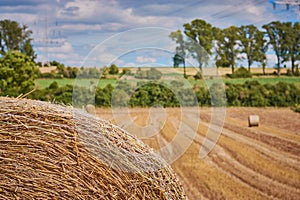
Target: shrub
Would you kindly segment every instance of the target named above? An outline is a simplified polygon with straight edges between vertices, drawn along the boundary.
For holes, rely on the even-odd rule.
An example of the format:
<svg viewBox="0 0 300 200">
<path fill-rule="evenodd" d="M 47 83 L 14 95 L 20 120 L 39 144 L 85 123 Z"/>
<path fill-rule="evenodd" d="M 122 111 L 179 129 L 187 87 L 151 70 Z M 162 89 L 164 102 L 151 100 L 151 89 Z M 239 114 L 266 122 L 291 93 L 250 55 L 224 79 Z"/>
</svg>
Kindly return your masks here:
<svg viewBox="0 0 300 200">
<path fill-rule="evenodd" d="M 129 105 L 134 107 L 135 106 L 147 107 L 160 105 L 164 107 L 170 107 L 179 106 L 179 102 L 175 94 L 167 87 L 162 84 L 160 84 L 156 82 L 151 82 L 143 85 L 136 90 L 131 97 L 130 102 L 129 100 Z"/>
<path fill-rule="evenodd" d="M 49 72 L 45 72 L 47 73 L 40 73 L 39 76 L 41 78 L 55 78 L 56 74 L 55 76 L 55 73 Z"/>
<path fill-rule="evenodd" d="M 169 83 L 172 85 L 170 86 L 178 89 L 183 87 L 184 86 L 184 82 L 179 80 L 173 80 Z"/>
<path fill-rule="evenodd" d="M 197 79 L 202 79 L 202 73 L 201 72 L 197 72 L 194 76 L 194 79 L 199 80 Z"/>
<path fill-rule="evenodd" d="M 216 64 L 217 67 L 230 67 L 230 64 L 228 60 L 223 57 L 219 59 L 218 59 L 215 64 Z"/>
<path fill-rule="evenodd" d="M 251 78 L 252 76 L 251 72 L 249 72 L 246 68 L 242 67 L 238 69 L 232 74 L 228 74 L 226 75 L 230 78 Z"/>
<path fill-rule="evenodd" d="M 147 72 L 147 79 L 154 80 L 158 80 L 162 77 L 162 73 L 158 70 L 154 68 L 152 68 L 148 71 Z"/>
<path fill-rule="evenodd" d="M 294 111 L 300 113 L 300 105 L 298 104 L 292 107 L 293 112 Z"/>
<path fill-rule="evenodd" d="M 111 64 L 109 68 L 109 69 L 108 73 L 112 75 L 115 75 L 119 73 L 119 69 L 118 68 L 115 64 Z"/>
<path fill-rule="evenodd" d="M 158 80 L 162 77 L 162 73 L 158 70 L 154 68 L 149 69 L 151 70 L 146 70 L 144 71 L 140 69 L 142 68 L 139 68 L 136 73 L 135 76 L 135 78 L 140 79 Z"/>
<path fill-rule="evenodd" d="M 122 71 L 121 75 L 132 75 L 132 73 L 130 69 L 128 68 L 123 68 Z"/>
<path fill-rule="evenodd" d="M 287 69 L 287 71 L 286 75 L 289 76 L 293 76 L 292 70 L 291 69 Z"/>
<path fill-rule="evenodd" d="M 296 76 L 300 76 L 299 68 L 297 66 L 294 74 Z"/>
<path fill-rule="evenodd" d="M 209 90 L 211 97 L 211 102 L 212 106 L 225 106 L 226 104 L 226 95 L 223 89 L 223 85 L 220 83 L 214 83 L 210 86 Z"/>
<path fill-rule="evenodd" d="M 211 97 L 208 90 L 203 87 L 199 87 L 197 91 L 196 90 L 196 95 L 198 103 L 198 105 L 203 106 L 210 106 L 211 104 Z"/>
<path fill-rule="evenodd" d="M 146 79 L 147 77 L 147 71 L 144 71 L 140 69 L 142 68 L 138 68 L 138 71 L 137 69 L 136 73 L 134 77 L 138 79 Z"/>
<path fill-rule="evenodd" d="M 34 82 L 35 78 L 37 78 L 39 71 L 35 64 L 30 57 L 24 54 L 17 51 L 10 51 L 4 56 L 0 58 L 0 95 L 5 96 L 10 96 L 15 97 L 23 93 L 23 94 L 28 92 L 32 90 L 35 86 Z"/>
</svg>

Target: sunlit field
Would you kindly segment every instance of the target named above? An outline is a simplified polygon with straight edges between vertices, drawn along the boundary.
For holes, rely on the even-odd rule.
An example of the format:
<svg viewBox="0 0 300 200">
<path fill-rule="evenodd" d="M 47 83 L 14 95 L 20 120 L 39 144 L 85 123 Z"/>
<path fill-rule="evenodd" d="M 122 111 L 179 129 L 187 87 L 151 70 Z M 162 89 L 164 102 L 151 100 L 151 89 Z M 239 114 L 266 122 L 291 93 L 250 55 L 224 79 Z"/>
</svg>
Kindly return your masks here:
<svg viewBox="0 0 300 200">
<path fill-rule="evenodd" d="M 195 119 L 193 114 L 182 116 L 179 108 L 168 108 L 164 111 L 169 115 L 161 131 L 154 136 L 142 140 L 153 148 L 158 150 L 170 143 L 177 133 L 176 124 L 182 123 L 198 132 L 194 139 L 192 144 L 182 156 L 171 165 L 182 181 L 189 199 L 193 200 L 206 199 L 259 199 L 263 200 L 270 199 L 298 199 L 300 195 L 300 137 L 299 133 L 300 127 L 300 115 L 287 108 L 228 108 L 226 114 L 226 119 L 222 133 L 215 147 L 206 158 L 202 159 L 199 156 L 199 152 L 210 123 L 211 117 L 211 109 L 207 108 L 200 109 L 200 126 L 195 129 L 193 122 Z M 134 108 L 130 110 L 130 115 L 134 123 L 143 127 L 150 123 L 149 118 L 149 109 Z M 97 109 L 97 116 L 116 123 L 116 118 L 109 109 L 99 109 Z M 253 127 L 249 128 L 247 119 L 250 114 L 259 114 L 260 118 L 260 123 L 259 127 Z M 177 149 L 170 149 L 171 152 Z"/>
</svg>

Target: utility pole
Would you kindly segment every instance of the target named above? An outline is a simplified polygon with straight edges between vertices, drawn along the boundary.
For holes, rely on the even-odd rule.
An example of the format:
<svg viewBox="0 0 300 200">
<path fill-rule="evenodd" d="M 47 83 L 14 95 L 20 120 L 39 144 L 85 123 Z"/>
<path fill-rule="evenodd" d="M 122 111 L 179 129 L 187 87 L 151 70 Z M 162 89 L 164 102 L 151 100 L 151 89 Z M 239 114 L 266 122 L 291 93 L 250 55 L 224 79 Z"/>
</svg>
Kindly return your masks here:
<svg viewBox="0 0 300 200">
<path fill-rule="evenodd" d="M 45 35 L 44 42 L 45 46 L 44 46 L 45 48 L 46 60 L 44 64 L 48 66 L 49 66 L 49 61 L 48 46 L 48 13 L 46 9 L 45 24 Z"/>
<path fill-rule="evenodd" d="M 63 46 L 67 39 L 63 37 L 60 30 L 57 30 L 58 26 L 58 22 L 57 21 L 49 20 L 48 13 L 46 9 L 44 18 L 41 19 L 36 22 L 33 23 L 36 27 L 36 39 L 33 40 L 33 44 L 35 47 L 39 47 L 42 51 L 43 57 L 44 57 L 42 61 L 43 65 L 49 65 L 50 60 L 49 52 L 49 48 L 58 47 L 59 47 Z M 49 27 L 49 21 L 53 21 L 51 22 Z"/>
</svg>

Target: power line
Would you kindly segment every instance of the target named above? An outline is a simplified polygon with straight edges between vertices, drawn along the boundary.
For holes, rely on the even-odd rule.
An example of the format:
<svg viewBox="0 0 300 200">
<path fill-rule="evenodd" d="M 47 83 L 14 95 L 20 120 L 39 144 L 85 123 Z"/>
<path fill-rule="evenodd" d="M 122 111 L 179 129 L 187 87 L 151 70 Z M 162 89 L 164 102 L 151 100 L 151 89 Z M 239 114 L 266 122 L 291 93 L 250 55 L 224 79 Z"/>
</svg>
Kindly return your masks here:
<svg viewBox="0 0 300 200">
<path fill-rule="evenodd" d="M 299 8 L 299 12 L 300 10 L 300 0 L 277 0 L 273 2 L 273 9 L 276 9 L 276 5 L 286 5 L 286 9 L 289 10 L 290 8 L 290 6 L 298 6 Z"/>
<path fill-rule="evenodd" d="M 36 32 L 38 40 L 34 39 L 33 44 L 34 46 L 43 48 L 44 56 L 44 64 L 48 64 L 49 62 L 49 48 L 52 47 L 61 47 L 65 42 L 65 38 L 63 38 L 60 30 L 56 31 L 58 30 L 53 29 L 52 25 L 49 31 L 49 23 L 48 14 L 47 10 L 46 10 L 44 18 L 38 20 L 33 23 L 36 28 Z M 58 22 L 56 21 L 54 26 L 58 26 Z M 45 29 L 41 32 L 40 29 Z"/>
</svg>

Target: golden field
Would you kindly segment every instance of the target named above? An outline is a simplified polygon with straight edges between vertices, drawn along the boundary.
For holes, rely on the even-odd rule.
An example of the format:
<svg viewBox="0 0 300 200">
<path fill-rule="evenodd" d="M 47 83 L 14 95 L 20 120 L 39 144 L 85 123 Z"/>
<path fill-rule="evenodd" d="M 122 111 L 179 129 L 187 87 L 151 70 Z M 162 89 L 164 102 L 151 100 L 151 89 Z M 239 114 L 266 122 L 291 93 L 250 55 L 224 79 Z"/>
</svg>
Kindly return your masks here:
<svg viewBox="0 0 300 200">
<path fill-rule="evenodd" d="M 190 200 L 209 199 L 299 199 L 300 191 L 300 115 L 287 108 L 227 108 L 226 113 L 225 122 L 217 144 L 209 154 L 204 158 L 199 158 L 199 152 L 202 145 L 211 121 L 212 110 L 209 108 L 200 108 L 200 119 L 193 112 L 189 113 L 182 113 L 180 108 L 170 108 L 155 110 L 156 108 L 149 109 L 143 108 L 130 108 L 128 117 L 133 121 L 135 125 L 142 127 L 152 125 L 162 120 L 160 131 L 150 137 L 144 137 L 143 141 L 158 151 L 172 141 L 176 135 L 180 124 L 186 126 L 187 136 L 189 131 L 195 130 L 196 134 L 187 150 L 176 161 L 172 163 L 172 167 L 179 177 Z M 102 118 L 117 124 L 121 122 L 122 118 L 120 118 L 109 109 L 97 108 L 97 115 Z M 259 127 L 248 127 L 248 116 L 251 114 L 256 114 L 260 116 L 260 123 Z M 122 128 L 130 130 L 130 125 L 124 123 Z M 170 151 L 176 151 L 176 144 Z M 195 125 L 199 119 L 200 123 L 199 126 Z M 161 155 L 167 159 L 166 155 Z"/>
</svg>

